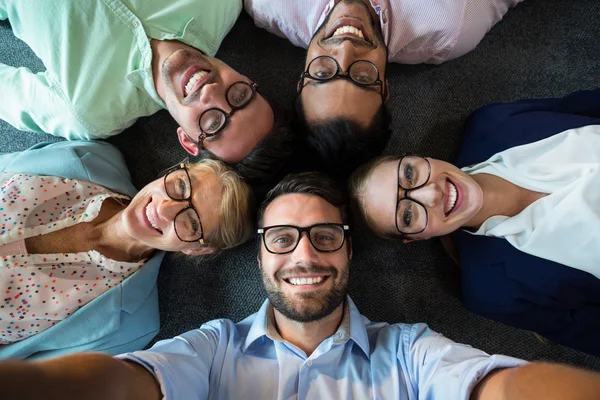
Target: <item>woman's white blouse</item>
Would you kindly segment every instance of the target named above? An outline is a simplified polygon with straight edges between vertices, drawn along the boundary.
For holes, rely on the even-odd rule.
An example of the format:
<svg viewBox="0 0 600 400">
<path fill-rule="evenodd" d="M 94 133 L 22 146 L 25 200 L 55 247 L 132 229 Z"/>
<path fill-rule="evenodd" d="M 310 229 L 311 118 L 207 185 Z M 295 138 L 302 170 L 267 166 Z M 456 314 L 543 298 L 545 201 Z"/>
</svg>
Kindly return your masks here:
<svg viewBox="0 0 600 400">
<path fill-rule="evenodd" d="M 470 175 L 485 173 L 495 175 L 523 188 L 549 194 L 534 202 L 514 217 L 496 216 L 488 218 L 474 234 L 505 238 L 517 249 L 530 254 L 588 272 L 600 278 L 600 125 L 591 125 L 585 127 L 569 130 L 537 142 L 511 148 L 496 154 L 487 161 L 462 169 Z"/>
<path fill-rule="evenodd" d="M 109 259 L 96 251 L 54 254 L 18 254 L 19 246 L 9 245 L 27 238 L 53 232 L 79 223 L 93 221 L 100 211 L 103 201 L 108 198 L 129 199 L 93 183 L 62 178 L 4 172 L 0 174 L 0 263 L 0 344 L 6 344 L 27 338 L 49 328 L 67 317 L 92 300 L 120 283 L 140 268 L 145 260 L 134 263 L 122 262 Z M 17 254 L 7 254 L 3 249 L 10 249 L 9 253 Z"/>
</svg>

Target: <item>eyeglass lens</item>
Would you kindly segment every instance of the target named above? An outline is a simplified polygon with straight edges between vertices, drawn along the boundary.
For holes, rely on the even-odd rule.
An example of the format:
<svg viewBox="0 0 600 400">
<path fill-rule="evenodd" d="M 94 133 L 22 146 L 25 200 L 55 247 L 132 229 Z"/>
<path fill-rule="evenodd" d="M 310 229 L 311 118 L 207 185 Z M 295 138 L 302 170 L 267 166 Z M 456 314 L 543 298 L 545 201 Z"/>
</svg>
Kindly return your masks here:
<svg viewBox="0 0 600 400">
<path fill-rule="evenodd" d="M 316 225 L 311 227 L 308 233 L 310 242 L 317 250 L 326 251 L 336 251 L 342 247 L 344 240 L 344 229 L 336 225 Z M 295 227 L 275 227 L 267 229 L 264 235 L 264 240 L 267 250 L 274 253 L 285 253 L 293 250 L 300 239 L 300 231 Z"/>
<path fill-rule="evenodd" d="M 429 166 L 426 160 L 422 157 L 410 156 L 406 156 L 402 158 L 398 171 L 398 181 L 400 186 L 405 189 L 412 189 L 424 185 L 429 178 Z"/>
<path fill-rule="evenodd" d="M 252 98 L 253 91 L 252 86 L 245 82 L 236 82 L 230 86 L 226 94 L 226 98 L 228 103 L 232 109 L 232 111 L 245 107 Z M 224 111 L 215 108 L 208 110 L 202 114 L 199 124 L 202 131 L 207 134 L 218 132 L 225 124 L 227 116 Z"/>
<path fill-rule="evenodd" d="M 427 225 L 427 211 L 422 205 L 408 198 L 404 198 L 399 201 L 396 211 L 396 225 L 398 229 L 405 234 L 418 233 L 424 231 Z M 430 172 L 428 163 L 424 158 L 412 156 L 407 156 L 402 159 L 398 168 L 398 182 L 400 186 L 398 196 L 401 196 L 402 189 L 408 190 L 421 187 L 427 183 Z"/>
<path fill-rule="evenodd" d="M 360 60 L 351 65 L 348 72 L 349 77 L 355 82 L 359 84 L 371 84 L 377 81 L 378 77 L 378 73 L 376 67 L 371 63 L 364 60 Z M 317 57 L 310 63 L 308 71 L 309 74 L 316 79 L 321 80 L 327 80 L 333 78 L 338 72 L 338 64 L 333 58 L 327 57 Z"/>
<path fill-rule="evenodd" d="M 177 214 L 174 220 L 175 231 L 179 239 L 183 241 L 194 241 L 199 240 L 202 236 L 202 231 L 200 219 L 196 211 L 192 208 L 187 207 Z M 165 178 L 165 187 L 167 195 L 174 200 L 186 201 L 191 199 L 191 184 L 189 176 L 186 170 L 182 168 L 170 172 Z"/>
</svg>

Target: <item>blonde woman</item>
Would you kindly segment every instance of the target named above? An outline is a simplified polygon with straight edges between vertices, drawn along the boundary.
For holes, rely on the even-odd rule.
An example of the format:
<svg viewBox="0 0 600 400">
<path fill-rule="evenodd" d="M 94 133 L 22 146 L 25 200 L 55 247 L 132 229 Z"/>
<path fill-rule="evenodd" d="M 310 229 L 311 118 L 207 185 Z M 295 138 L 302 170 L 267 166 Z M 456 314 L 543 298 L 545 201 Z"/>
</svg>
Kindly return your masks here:
<svg viewBox="0 0 600 400">
<path fill-rule="evenodd" d="M 62 142 L 38 145 L 24 152 L 0 156 L 0 215 L 0 292 L 0 358 L 48 356 L 76 351 L 95 350 L 118 353 L 128 349 L 140 349 L 150 341 L 158 331 L 157 293 L 155 283 L 164 250 L 196 255 L 206 254 L 230 248 L 242 243 L 252 236 L 253 198 L 250 187 L 235 173 L 219 161 L 203 160 L 196 164 L 182 163 L 166 171 L 164 176 L 148 184 L 138 192 L 132 185 L 120 153 L 112 146 L 99 142 Z"/>
</svg>

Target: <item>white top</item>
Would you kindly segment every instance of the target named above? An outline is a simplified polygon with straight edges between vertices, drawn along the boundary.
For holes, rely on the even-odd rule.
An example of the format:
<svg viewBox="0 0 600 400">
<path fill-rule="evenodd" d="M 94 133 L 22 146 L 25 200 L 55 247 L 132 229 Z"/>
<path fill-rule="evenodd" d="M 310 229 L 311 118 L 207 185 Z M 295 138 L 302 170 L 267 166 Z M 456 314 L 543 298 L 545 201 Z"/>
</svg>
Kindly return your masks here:
<svg viewBox="0 0 600 400">
<path fill-rule="evenodd" d="M 487 161 L 462 169 L 470 175 L 482 173 L 492 174 L 526 189 L 549 194 L 532 203 L 520 213 L 513 217 L 493 216 L 486 220 L 475 234 L 504 238 L 516 248 L 526 253 L 588 272 L 600 278 L 600 125 L 592 125 L 566 131 L 537 142 L 511 148 L 496 154 Z"/>
<path fill-rule="evenodd" d="M 388 61 L 408 64 L 427 63 L 437 64 L 461 56 L 475 48 L 492 26 L 501 20 L 510 7 L 514 6 L 524 0 L 369 0 L 370 5 L 377 13 L 383 37 L 388 50 Z M 278 0 L 244 0 L 244 7 L 253 19 L 256 25 L 289 40 L 296 46 L 307 48 L 312 37 L 335 6 L 336 0 Z"/>
<path fill-rule="evenodd" d="M 142 266 L 146 260 L 133 263 L 112 260 L 93 250 L 88 252 L 52 254 L 28 254 L 24 246 L 25 239 L 94 220 L 99 213 L 103 202 L 106 198 L 128 199 L 128 197 L 112 192 L 94 183 L 63 178 L 3 172 L 0 176 L 0 344 L 6 344 L 24 339 L 47 329 L 66 318 L 80 308 L 111 288 L 117 286 Z M 17 242 L 21 245 L 10 245 Z"/>
</svg>

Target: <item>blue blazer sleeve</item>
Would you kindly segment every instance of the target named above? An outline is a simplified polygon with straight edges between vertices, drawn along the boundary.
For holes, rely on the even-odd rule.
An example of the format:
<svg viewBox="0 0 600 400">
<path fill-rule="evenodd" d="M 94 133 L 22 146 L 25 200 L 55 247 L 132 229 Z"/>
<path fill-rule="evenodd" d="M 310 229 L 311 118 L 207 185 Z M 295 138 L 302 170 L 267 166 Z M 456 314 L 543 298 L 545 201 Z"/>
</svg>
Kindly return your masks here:
<svg viewBox="0 0 600 400">
<path fill-rule="evenodd" d="M 555 342 L 596 355 L 600 355 L 600 343 L 598 336 L 600 325 L 600 281 L 591 274 L 521 252 L 503 239 L 472 235 L 458 230 L 453 236 L 459 250 L 461 268 L 463 301 L 470 311 L 515 327 L 534 331 Z"/>
<path fill-rule="evenodd" d="M 115 355 L 142 349 L 158 333 L 159 327 L 158 294 L 156 284 L 159 267 L 165 252 L 156 252 L 143 267 L 122 283 L 90 302 L 68 318 L 54 326 L 38 334 L 24 340 L 8 345 L 0 346 L 0 359 L 13 358 L 24 358 L 37 359 L 84 351 L 100 351 Z M 0 171 L 28 173 L 91 181 L 117 192 L 133 197 L 137 191 L 130 181 L 130 176 L 121 153 L 114 147 L 106 142 L 94 141 L 65 141 L 54 143 L 41 143 L 23 152 L 0 155 Z"/>
<path fill-rule="evenodd" d="M 52 176 L 59 176 L 67 178 L 94 182 L 119 193 L 133 197 L 138 190 L 131 184 L 131 178 L 122 155 L 118 149 L 108 143 L 99 141 L 63 141 L 51 143 L 47 142 L 38 144 L 24 151 L 0 155 L 0 172 L 16 172 Z"/>
<path fill-rule="evenodd" d="M 513 326 L 538 332 L 549 339 L 592 354 L 600 355 L 600 342 L 596 338 L 600 328 L 600 281 L 590 274 L 521 252 L 511 245 L 504 239 L 473 235 L 459 231 L 453 234 L 460 258 L 463 287 L 463 297 L 467 308 L 481 315 Z M 514 103 L 489 105 L 474 112 L 466 122 L 463 146 L 456 163 L 459 168 L 484 161 L 493 155 L 506 149 L 540 140 L 564 131 L 592 124 L 600 124 L 600 90 L 577 92 L 560 99 L 527 100 Z"/>
</svg>

